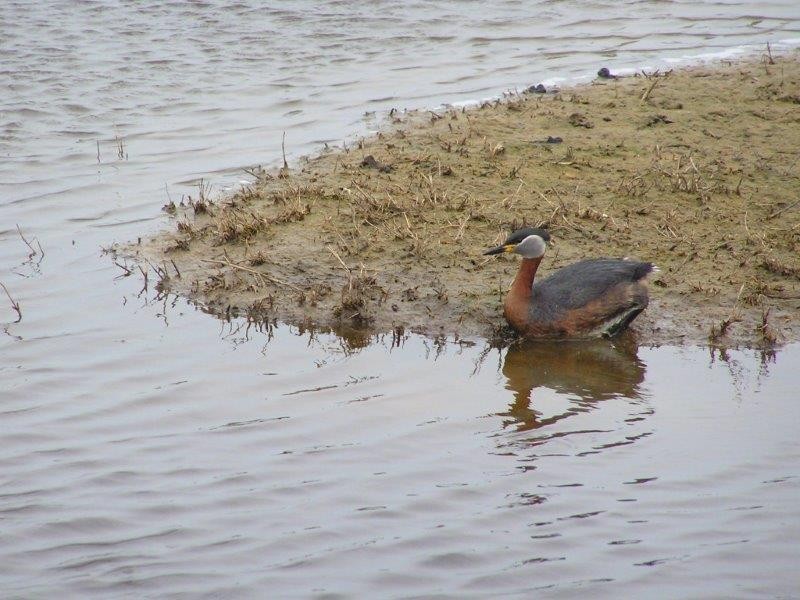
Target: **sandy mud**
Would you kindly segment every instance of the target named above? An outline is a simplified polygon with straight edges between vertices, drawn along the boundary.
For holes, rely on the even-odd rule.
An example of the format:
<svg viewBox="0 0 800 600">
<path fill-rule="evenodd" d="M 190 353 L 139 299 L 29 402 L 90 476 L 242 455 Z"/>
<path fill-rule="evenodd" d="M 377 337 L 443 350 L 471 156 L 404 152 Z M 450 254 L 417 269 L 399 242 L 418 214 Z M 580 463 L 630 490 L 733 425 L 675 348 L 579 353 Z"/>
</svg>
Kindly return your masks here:
<svg viewBox="0 0 800 600">
<path fill-rule="evenodd" d="M 155 268 L 161 291 L 184 295 L 213 313 L 362 332 L 417 331 L 432 335 L 497 337 L 509 334 L 502 316 L 502 298 L 518 266 L 515 257 L 483 257 L 483 250 L 500 242 L 510 230 L 526 224 L 550 228 L 554 240 L 538 276 L 585 257 L 630 257 L 655 262 L 662 271 L 651 279 L 651 305 L 632 326 L 641 343 L 709 341 L 720 344 L 769 345 L 800 338 L 800 53 L 615 79 L 600 78 L 588 85 L 544 93 L 515 93 L 476 108 L 393 113 L 381 134 L 274 171 L 250 170 L 256 181 L 227 199 L 210 202 L 205 189 L 178 205 L 164 207 L 176 218 L 173 230 L 119 251 Z"/>
</svg>

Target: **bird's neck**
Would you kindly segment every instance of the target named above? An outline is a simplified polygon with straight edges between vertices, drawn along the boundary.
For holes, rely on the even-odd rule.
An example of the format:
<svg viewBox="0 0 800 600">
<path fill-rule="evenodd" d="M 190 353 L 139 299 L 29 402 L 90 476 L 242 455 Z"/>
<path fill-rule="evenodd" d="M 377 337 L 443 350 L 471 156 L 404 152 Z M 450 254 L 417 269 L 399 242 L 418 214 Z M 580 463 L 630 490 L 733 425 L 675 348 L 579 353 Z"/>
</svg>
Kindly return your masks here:
<svg viewBox="0 0 800 600">
<path fill-rule="evenodd" d="M 531 259 L 524 258 L 521 263 L 519 269 L 509 292 L 509 299 L 513 298 L 517 302 L 523 301 L 527 304 L 532 294 L 532 286 L 537 270 L 542 259 L 540 257 Z"/>
<path fill-rule="evenodd" d="M 536 272 L 541 261 L 541 257 L 532 259 L 523 259 L 519 269 L 504 303 L 504 314 L 508 322 L 518 331 L 525 331 L 529 323 L 530 317 L 530 305 L 532 294 L 532 285 Z"/>
</svg>

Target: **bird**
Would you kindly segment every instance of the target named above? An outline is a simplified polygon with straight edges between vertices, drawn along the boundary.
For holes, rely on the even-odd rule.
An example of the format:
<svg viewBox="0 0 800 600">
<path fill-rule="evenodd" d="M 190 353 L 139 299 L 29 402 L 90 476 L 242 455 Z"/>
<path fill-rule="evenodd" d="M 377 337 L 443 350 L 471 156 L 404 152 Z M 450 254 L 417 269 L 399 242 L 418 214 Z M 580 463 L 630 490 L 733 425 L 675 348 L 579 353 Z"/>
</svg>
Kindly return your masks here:
<svg viewBox="0 0 800 600">
<path fill-rule="evenodd" d="M 533 282 L 551 236 L 546 229 L 526 227 L 515 231 L 501 245 L 486 251 L 484 255 L 514 253 L 522 256 L 522 262 L 504 302 L 504 317 L 513 328 L 525 338 L 576 338 L 613 337 L 621 333 L 648 306 L 649 298 L 645 277 L 658 270 L 653 263 L 624 259 L 597 258 L 582 260 L 559 269 L 544 280 Z"/>
</svg>

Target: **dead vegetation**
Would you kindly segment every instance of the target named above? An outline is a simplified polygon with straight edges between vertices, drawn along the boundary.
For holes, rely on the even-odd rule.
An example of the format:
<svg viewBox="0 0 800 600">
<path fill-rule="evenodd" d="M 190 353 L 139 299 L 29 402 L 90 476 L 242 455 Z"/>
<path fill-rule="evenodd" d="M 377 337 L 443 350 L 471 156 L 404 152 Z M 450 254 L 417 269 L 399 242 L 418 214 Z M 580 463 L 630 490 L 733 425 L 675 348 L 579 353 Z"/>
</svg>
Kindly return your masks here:
<svg viewBox="0 0 800 600">
<path fill-rule="evenodd" d="M 13 323 L 19 323 L 22 319 L 22 313 L 21 308 L 19 302 L 14 299 L 9 291 L 5 285 L 1 281 L 0 284 L 7 297 L 10 302 L 12 310 L 17 314 L 17 320 Z"/>
<path fill-rule="evenodd" d="M 760 343 L 795 336 L 800 296 L 800 216 L 797 149 L 800 145 L 800 116 L 786 104 L 800 90 L 800 66 L 794 57 L 772 57 L 775 66 L 752 62 L 600 81 L 569 93 L 511 95 L 472 110 L 391 112 L 386 130 L 349 148 L 323 153 L 291 169 L 285 159 L 277 173 L 249 169 L 254 182 L 215 204 L 202 181 L 196 198 L 183 199 L 167 211 L 176 216 L 175 230 L 136 250 L 159 264 L 167 254 L 185 276 L 164 283 L 214 310 L 325 325 L 345 321 L 386 331 L 399 327 L 417 331 L 493 335 L 499 326 L 502 290 L 512 280 L 517 262 L 507 257 L 487 262 L 480 253 L 511 229 L 527 224 L 549 227 L 555 239 L 542 272 L 591 256 L 632 256 L 657 262 L 662 272 L 653 280 L 653 305 L 636 323 L 646 340 L 705 339 Z"/>
<path fill-rule="evenodd" d="M 718 163 L 710 164 L 697 163 L 691 154 L 680 152 L 664 152 L 658 144 L 652 151 L 652 160 L 645 168 L 631 176 L 620 180 L 618 186 L 619 193 L 634 197 L 646 197 L 651 190 L 687 194 L 695 198 L 701 203 L 707 202 L 712 194 L 731 195 L 741 195 L 741 176 L 734 187 L 730 186 L 728 174 L 724 172 L 725 166 Z"/>
<path fill-rule="evenodd" d="M 36 270 L 40 266 L 45 256 L 45 253 L 40 242 L 37 237 L 33 237 L 32 241 L 27 239 L 19 225 L 17 223 L 16 229 L 21 239 L 27 247 L 29 252 L 26 263 L 32 265 Z"/>
</svg>

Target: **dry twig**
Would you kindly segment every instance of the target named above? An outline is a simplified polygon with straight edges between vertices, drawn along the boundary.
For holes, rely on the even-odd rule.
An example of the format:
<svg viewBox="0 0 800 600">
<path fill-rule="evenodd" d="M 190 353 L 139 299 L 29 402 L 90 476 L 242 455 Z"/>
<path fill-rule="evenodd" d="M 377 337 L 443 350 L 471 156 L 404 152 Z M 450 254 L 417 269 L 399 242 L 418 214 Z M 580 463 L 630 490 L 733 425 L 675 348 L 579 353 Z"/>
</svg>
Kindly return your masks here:
<svg viewBox="0 0 800 600">
<path fill-rule="evenodd" d="M 15 323 L 20 322 L 22 318 L 22 314 L 20 306 L 18 301 L 15 301 L 6 287 L 1 281 L 0 284 L 0 288 L 1 286 L 9 299 L 11 303 L 12 309 L 17 313 L 18 317 Z"/>
<path fill-rule="evenodd" d="M 657 73 L 653 76 L 653 80 L 650 85 L 642 95 L 640 99 L 642 102 L 646 102 L 653 91 L 660 81 Z"/>
<path fill-rule="evenodd" d="M 44 257 L 44 252 L 38 238 L 34 237 L 33 239 L 36 243 L 38 247 L 38 250 L 34 247 L 32 243 L 24 236 L 19 225 L 17 223 L 16 228 L 21 239 L 26 244 L 30 251 L 27 259 L 31 260 L 38 254 L 39 258 L 36 264 L 40 264 Z"/>
</svg>

